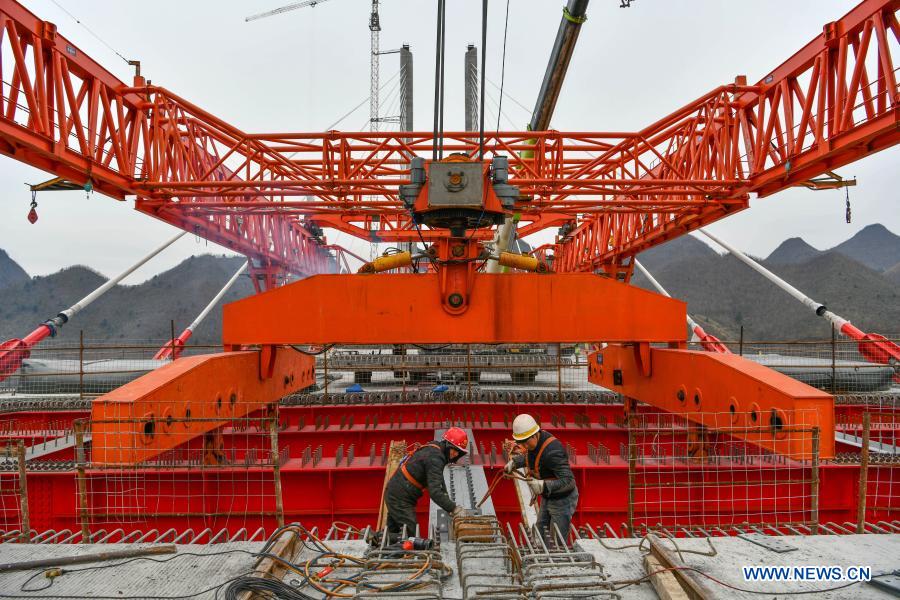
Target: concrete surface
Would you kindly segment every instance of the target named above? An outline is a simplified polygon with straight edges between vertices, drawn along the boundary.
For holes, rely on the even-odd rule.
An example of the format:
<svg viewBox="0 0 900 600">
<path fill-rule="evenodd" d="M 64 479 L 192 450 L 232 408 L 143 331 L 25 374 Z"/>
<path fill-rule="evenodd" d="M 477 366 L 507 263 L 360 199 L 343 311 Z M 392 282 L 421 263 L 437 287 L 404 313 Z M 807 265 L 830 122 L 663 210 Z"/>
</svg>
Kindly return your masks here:
<svg viewBox="0 0 900 600">
<path fill-rule="evenodd" d="M 801 597 L 828 600 L 852 598 L 856 600 L 879 600 L 895 597 L 867 583 L 860 583 L 835 591 L 818 591 L 842 585 L 847 582 L 744 582 L 742 566 L 866 566 L 871 567 L 873 577 L 900 569 L 900 535 L 782 536 L 768 539 L 779 540 L 796 549 L 778 553 L 736 536 L 711 538 L 717 554 L 712 557 L 683 553 L 684 562 L 689 566 L 736 587 L 772 594 L 744 593 L 709 582 L 712 588 L 721 590 L 721 597 L 738 599 L 789 598 L 791 592 L 807 592 Z M 612 550 L 605 548 L 596 540 L 583 540 L 578 543 L 580 548 L 591 553 L 606 566 L 612 580 L 632 579 L 644 575 L 640 551 L 636 544 L 639 540 L 604 540 L 605 545 L 622 549 Z M 648 583 L 622 589 L 618 592 L 623 599 L 642 599 L 655 597 Z M 711 552 L 706 540 L 679 538 L 676 543 L 680 549 L 701 552 Z M 669 548 L 675 548 L 667 541 Z"/>
<path fill-rule="evenodd" d="M 217 545 L 178 545 L 178 555 L 154 557 L 160 563 L 149 559 L 112 561 L 72 566 L 71 571 L 55 579 L 49 589 L 37 590 L 49 582 L 36 570 L 0 574 L 0 598 L 38 598 L 42 599 L 179 597 L 206 591 L 194 597 L 204 600 L 215 599 L 215 587 L 232 578 L 252 572 L 257 560 L 249 554 L 261 550 L 262 542 L 237 542 Z M 791 593 L 806 592 L 802 598 L 878 600 L 894 597 L 865 582 L 834 591 L 820 591 L 843 584 L 839 582 L 744 582 L 741 570 L 742 566 L 869 566 L 874 576 L 900 569 L 900 535 L 786 536 L 766 539 L 781 542 L 780 552 L 737 537 L 712 538 L 716 556 L 707 556 L 686 552 L 682 555 L 686 564 L 730 585 L 761 593 L 744 593 L 709 582 L 712 588 L 721 591 L 721 598 L 753 599 L 768 598 L 790 598 Z M 586 540 L 578 541 L 576 550 L 592 554 L 603 567 L 610 581 L 626 581 L 644 577 L 642 555 L 647 549 L 638 547 L 638 539 Z M 144 544 L 41 545 L 1 544 L 0 559 L 2 563 L 149 546 Z M 443 598 L 461 600 L 454 544 L 449 542 L 441 546 L 442 557 L 455 573 L 443 584 Z M 617 590 L 623 600 L 650 600 L 657 597 L 651 585 L 645 582 Z M 362 557 L 367 548 L 365 541 L 327 541 L 328 546 L 336 552 Z M 676 542 L 680 550 L 710 553 L 710 547 L 705 540 L 680 538 Z M 301 564 L 319 552 L 311 546 L 301 546 L 293 562 Z M 283 579 L 288 583 L 298 583 L 298 576 L 289 572 Z M 349 569 L 337 569 L 332 577 L 357 572 Z M 304 587 L 304 592 L 314 597 L 321 596 Z M 78 570 L 103 564 L 103 569 Z M 23 592 L 21 586 L 36 573 Z"/>
<path fill-rule="evenodd" d="M 235 542 L 212 545 L 178 545 L 178 554 L 157 556 L 137 560 L 127 559 L 68 566 L 72 570 L 54 579 L 49 588 L 35 592 L 22 591 L 22 587 L 29 578 L 37 574 L 27 585 L 26 590 L 41 588 L 50 582 L 41 575 L 42 570 L 0 573 L 0 598 L 120 598 L 172 597 L 196 593 L 218 585 L 225 581 L 253 571 L 257 559 L 248 554 L 262 549 L 263 542 Z M 0 559 L 2 563 L 71 556 L 98 552 L 146 547 L 153 544 L 46 544 L 0 544 Z M 214 599 L 214 589 L 194 597 L 199 600 Z M 80 570 L 84 568 L 102 566 L 102 569 Z"/>
</svg>

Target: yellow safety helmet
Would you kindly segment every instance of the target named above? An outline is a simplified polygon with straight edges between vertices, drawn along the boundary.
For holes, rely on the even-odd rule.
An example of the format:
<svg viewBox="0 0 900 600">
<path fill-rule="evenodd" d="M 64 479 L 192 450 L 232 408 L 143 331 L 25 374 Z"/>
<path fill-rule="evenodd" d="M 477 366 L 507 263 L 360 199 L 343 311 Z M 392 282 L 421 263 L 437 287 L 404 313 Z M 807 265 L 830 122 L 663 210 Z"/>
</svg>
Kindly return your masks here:
<svg viewBox="0 0 900 600">
<path fill-rule="evenodd" d="M 524 413 L 515 417 L 512 428 L 513 430 L 513 438 L 517 441 L 524 441 L 540 431 L 540 426 L 534 418 L 529 414 Z"/>
</svg>

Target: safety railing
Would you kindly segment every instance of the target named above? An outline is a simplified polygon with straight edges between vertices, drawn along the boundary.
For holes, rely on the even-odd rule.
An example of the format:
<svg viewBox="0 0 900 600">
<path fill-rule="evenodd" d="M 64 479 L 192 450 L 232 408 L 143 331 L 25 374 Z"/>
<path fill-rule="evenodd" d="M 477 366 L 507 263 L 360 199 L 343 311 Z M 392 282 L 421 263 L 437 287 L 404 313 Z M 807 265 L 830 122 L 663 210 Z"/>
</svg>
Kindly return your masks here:
<svg viewBox="0 0 900 600">
<path fill-rule="evenodd" d="M 170 341 L 146 339 L 123 339 L 115 340 L 87 338 L 82 333 L 73 339 L 63 338 L 47 339 L 29 351 L 29 356 L 23 360 L 20 368 L 10 377 L 0 383 L 0 404 L 8 398 L 91 398 L 108 392 L 122 385 L 171 362 L 171 360 L 158 360 L 153 357 Z M 181 349 L 181 356 L 197 354 L 221 352 L 221 346 L 193 344 Z"/>
<path fill-rule="evenodd" d="M 596 392 L 603 390 L 587 380 L 587 356 L 594 344 L 511 345 L 436 345 L 334 346 L 305 349 L 316 355 L 317 386 L 303 391 L 309 401 L 343 401 L 348 393 L 400 393 L 404 400 L 434 391 L 462 401 L 471 401 L 493 391 L 498 398 L 516 390 L 540 395 L 541 401 L 551 402 L 576 397 L 578 392 Z M 86 400 L 101 395 L 170 362 L 153 358 L 168 340 L 99 340 L 82 336 L 75 339 L 48 339 L 33 349 L 18 371 L 0 384 L 0 412 L 10 400 L 44 400 L 43 408 L 52 409 L 49 400 Z M 860 353 L 860 344 L 873 344 L 877 342 L 858 342 L 836 337 L 828 340 L 762 341 L 740 338 L 723 342 L 733 353 L 776 370 L 815 387 L 840 395 L 884 393 L 897 386 L 899 365 L 871 363 Z M 191 344 L 184 347 L 181 355 L 221 352 L 221 346 Z M 701 344 L 691 342 L 688 349 L 701 350 Z M 886 339 L 900 343 L 900 336 L 894 334 Z"/>
<path fill-rule="evenodd" d="M 859 350 L 866 345 L 876 345 L 877 341 L 857 341 L 840 337 L 835 333 L 829 340 L 776 340 L 764 341 L 744 339 L 742 334 L 737 340 L 722 341 L 731 352 L 780 372 L 814 387 L 836 394 L 867 394 L 887 391 L 894 387 L 900 387 L 900 364 L 881 364 L 869 361 Z M 690 342 L 688 348 L 694 350 L 703 350 L 701 342 Z M 900 343 L 900 335 L 892 334 L 884 337 L 894 343 Z"/>
</svg>

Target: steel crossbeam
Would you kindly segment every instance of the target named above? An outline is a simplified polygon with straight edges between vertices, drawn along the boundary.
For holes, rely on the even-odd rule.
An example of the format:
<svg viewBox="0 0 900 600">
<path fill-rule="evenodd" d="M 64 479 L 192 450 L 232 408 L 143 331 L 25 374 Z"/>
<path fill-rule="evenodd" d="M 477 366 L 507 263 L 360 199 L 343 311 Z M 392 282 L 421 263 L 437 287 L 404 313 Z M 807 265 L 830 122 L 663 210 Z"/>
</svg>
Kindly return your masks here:
<svg viewBox="0 0 900 600">
<path fill-rule="evenodd" d="M 831 395 L 736 355 L 684 350 L 655 348 L 645 344 L 623 345 L 613 344 L 590 355 L 588 376 L 590 381 L 634 399 L 650 403 L 672 413 L 683 415 L 690 420 L 713 430 L 734 431 L 735 436 L 794 458 L 809 457 L 815 453 L 830 459 L 834 454 L 834 407 Z M 796 435 L 786 435 L 786 428 L 802 428 Z"/>
</svg>

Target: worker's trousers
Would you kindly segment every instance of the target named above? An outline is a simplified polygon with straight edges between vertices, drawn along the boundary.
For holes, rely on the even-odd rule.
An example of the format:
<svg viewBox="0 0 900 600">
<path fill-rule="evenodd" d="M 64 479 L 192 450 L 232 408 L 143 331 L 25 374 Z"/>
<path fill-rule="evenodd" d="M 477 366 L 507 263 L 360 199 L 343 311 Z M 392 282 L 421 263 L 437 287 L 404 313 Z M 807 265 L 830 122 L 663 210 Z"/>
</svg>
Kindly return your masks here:
<svg viewBox="0 0 900 600">
<path fill-rule="evenodd" d="M 572 519 L 578 504 L 579 494 L 576 487 L 569 495 L 562 498 L 549 499 L 543 496 L 540 509 L 537 517 L 536 526 L 548 548 L 555 548 L 559 546 L 558 541 L 560 534 L 567 543 Z M 558 528 L 559 534 L 555 533 Z"/>
<path fill-rule="evenodd" d="M 405 526 L 405 536 L 410 537 L 415 536 L 417 527 L 416 506 L 422 494 L 402 478 L 402 474 L 400 478 L 395 477 L 388 484 L 385 496 L 385 500 L 388 514 L 386 523 L 389 535 L 395 540 L 399 538 Z"/>
</svg>

